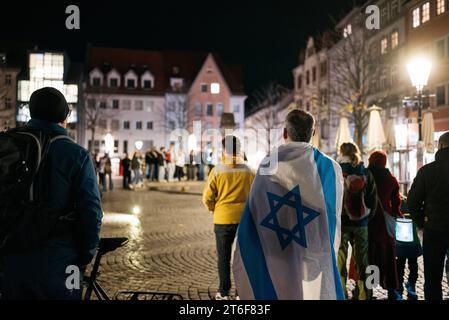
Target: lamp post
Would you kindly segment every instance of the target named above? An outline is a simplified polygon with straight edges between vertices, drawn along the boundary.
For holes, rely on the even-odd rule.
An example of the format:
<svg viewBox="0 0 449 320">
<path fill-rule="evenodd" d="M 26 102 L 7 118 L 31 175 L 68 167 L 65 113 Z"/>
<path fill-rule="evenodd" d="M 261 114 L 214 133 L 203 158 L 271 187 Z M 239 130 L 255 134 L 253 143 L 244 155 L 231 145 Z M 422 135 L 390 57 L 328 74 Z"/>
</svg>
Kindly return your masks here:
<svg viewBox="0 0 449 320">
<path fill-rule="evenodd" d="M 418 116 L 419 138 L 417 149 L 417 168 L 419 169 L 423 164 L 423 159 L 424 155 L 422 127 L 423 120 L 422 116 L 423 102 L 422 96 L 424 87 L 427 86 L 430 74 L 432 67 L 432 63 L 427 59 L 423 57 L 418 57 L 411 60 L 407 66 L 408 71 L 412 84 L 416 88 L 418 95 Z"/>
<path fill-rule="evenodd" d="M 416 88 L 418 95 L 418 114 L 419 136 L 419 141 L 422 142 L 422 117 L 423 101 L 422 96 L 424 87 L 427 86 L 428 81 L 432 67 L 432 63 L 428 59 L 421 57 L 411 60 L 407 66 L 408 71 L 412 84 Z"/>
</svg>

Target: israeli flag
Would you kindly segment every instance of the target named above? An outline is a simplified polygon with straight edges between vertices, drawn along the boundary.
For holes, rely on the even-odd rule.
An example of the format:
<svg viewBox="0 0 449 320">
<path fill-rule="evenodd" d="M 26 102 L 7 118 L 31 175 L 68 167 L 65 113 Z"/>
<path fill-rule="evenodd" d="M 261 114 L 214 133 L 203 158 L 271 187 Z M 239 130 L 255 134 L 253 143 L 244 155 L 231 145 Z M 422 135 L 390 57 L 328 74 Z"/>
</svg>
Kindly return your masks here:
<svg viewBox="0 0 449 320">
<path fill-rule="evenodd" d="M 261 174 L 261 167 L 256 175 L 238 231 L 236 251 L 234 255 L 234 275 L 237 291 L 242 300 L 345 300 L 338 270 L 336 257 L 340 243 L 340 217 L 342 208 L 343 188 L 343 178 L 340 166 L 334 161 L 307 143 L 292 142 L 282 146 L 276 151 L 278 162 L 276 170 L 270 175 Z"/>
</svg>

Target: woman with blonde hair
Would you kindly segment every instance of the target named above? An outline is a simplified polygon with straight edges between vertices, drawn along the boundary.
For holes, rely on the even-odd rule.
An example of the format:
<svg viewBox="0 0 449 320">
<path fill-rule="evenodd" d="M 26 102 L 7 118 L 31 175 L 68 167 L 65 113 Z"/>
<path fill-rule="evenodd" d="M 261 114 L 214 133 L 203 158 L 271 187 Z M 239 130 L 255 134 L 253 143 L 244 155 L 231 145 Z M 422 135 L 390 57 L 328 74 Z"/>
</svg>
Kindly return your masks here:
<svg viewBox="0 0 449 320">
<path fill-rule="evenodd" d="M 352 143 L 343 143 L 340 148 L 339 157 L 338 161 L 341 165 L 345 182 L 343 204 L 343 210 L 341 220 L 341 242 L 338 255 L 338 265 L 342 283 L 346 296 L 348 296 L 346 288 L 347 276 L 347 260 L 349 245 L 350 244 L 352 248 L 352 255 L 354 259 L 358 275 L 357 286 L 353 293 L 353 299 L 368 300 L 372 298 L 372 291 L 367 289 L 366 284 L 366 268 L 369 264 L 368 257 L 368 223 L 371 215 L 375 210 L 377 199 L 377 192 L 373 176 L 365 167 L 361 159 L 361 155 L 358 147 Z"/>
</svg>

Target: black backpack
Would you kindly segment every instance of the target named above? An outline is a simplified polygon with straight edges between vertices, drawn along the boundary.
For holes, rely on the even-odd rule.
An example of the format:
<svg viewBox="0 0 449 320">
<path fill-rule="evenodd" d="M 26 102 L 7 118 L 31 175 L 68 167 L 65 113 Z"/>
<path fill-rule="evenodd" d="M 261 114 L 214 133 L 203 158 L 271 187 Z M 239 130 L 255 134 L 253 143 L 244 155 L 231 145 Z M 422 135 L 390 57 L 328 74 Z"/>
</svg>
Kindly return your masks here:
<svg viewBox="0 0 449 320">
<path fill-rule="evenodd" d="M 71 138 L 62 135 L 53 136 L 32 128 L 26 127 L 21 129 L 15 129 L 0 133 L 0 254 L 11 254 L 24 252 L 32 250 L 42 245 L 53 236 L 67 231 L 72 222 L 72 216 L 73 210 L 65 210 L 61 212 L 55 212 L 48 209 L 40 195 L 35 194 L 36 189 L 40 193 L 40 187 L 44 176 L 43 169 L 51 145 L 55 140 Z"/>
</svg>

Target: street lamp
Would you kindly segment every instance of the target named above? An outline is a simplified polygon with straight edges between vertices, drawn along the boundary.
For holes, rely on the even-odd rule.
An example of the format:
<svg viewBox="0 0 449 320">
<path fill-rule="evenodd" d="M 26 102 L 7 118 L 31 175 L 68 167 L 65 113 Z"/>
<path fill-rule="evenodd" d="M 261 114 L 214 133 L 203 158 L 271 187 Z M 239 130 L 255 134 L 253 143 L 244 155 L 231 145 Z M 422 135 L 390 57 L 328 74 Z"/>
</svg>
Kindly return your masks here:
<svg viewBox="0 0 449 320">
<path fill-rule="evenodd" d="M 413 86 L 417 89 L 418 97 L 418 113 L 419 135 L 419 141 L 422 142 L 422 112 L 423 106 L 422 95 L 424 87 L 427 86 L 428 81 L 432 67 L 432 63 L 427 59 L 423 57 L 417 57 L 410 61 L 407 67 L 410 78 Z"/>
</svg>

